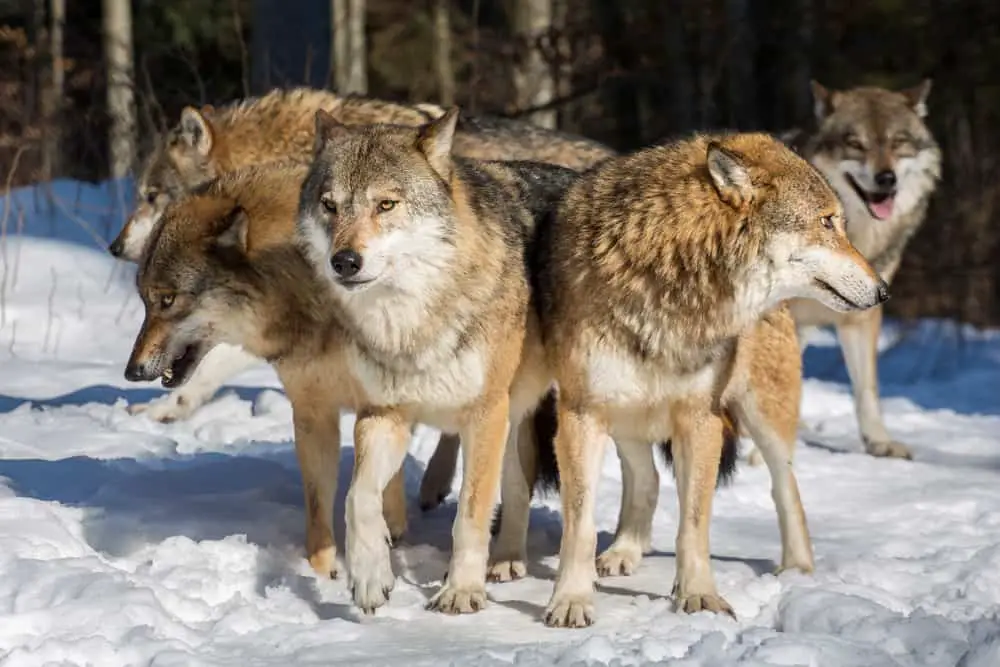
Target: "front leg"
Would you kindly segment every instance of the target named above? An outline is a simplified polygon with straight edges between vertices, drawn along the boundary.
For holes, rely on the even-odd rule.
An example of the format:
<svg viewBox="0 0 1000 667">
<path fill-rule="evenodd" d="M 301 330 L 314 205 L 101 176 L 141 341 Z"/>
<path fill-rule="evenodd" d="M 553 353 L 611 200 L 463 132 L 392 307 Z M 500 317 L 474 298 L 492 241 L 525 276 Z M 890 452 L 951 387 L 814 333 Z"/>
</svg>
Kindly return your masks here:
<svg viewBox="0 0 1000 667">
<path fill-rule="evenodd" d="M 314 571 L 323 578 L 337 578 L 338 570 L 332 521 L 334 500 L 337 488 L 340 448 L 339 410 L 326 402 L 300 398 L 292 390 L 289 397 L 293 399 L 293 423 L 295 438 L 295 449 L 302 477 L 306 523 L 306 552 L 307 558 Z"/>
<path fill-rule="evenodd" d="M 608 438 L 606 428 L 591 411 L 571 403 L 561 395 L 558 410 L 558 424 L 555 442 L 556 454 L 560 475 L 560 491 L 563 513 L 563 526 L 557 579 L 552 597 L 545 612 L 545 624 L 552 627 L 587 627 L 594 621 L 593 589 L 596 578 L 595 558 L 596 552 L 595 495 L 605 444 Z"/>
<path fill-rule="evenodd" d="M 428 608 L 450 614 L 469 613 L 481 610 L 486 604 L 485 585 L 489 552 L 490 523 L 499 483 L 509 425 L 509 396 L 505 393 L 480 406 L 464 421 L 460 439 L 463 450 L 464 472 L 457 514 L 453 529 L 453 551 L 446 583 L 428 604 Z"/>
<path fill-rule="evenodd" d="M 410 438 L 410 423 L 393 409 L 371 410 L 359 412 L 355 424 L 355 464 L 351 486 L 346 499 L 346 549 L 349 584 L 354 602 L 364 613 L 369 614 L 386 603 L 395 581 L 390 558 L 390 533 L 383 515 L 383 492 L 392 477 L 398 474 L 405 457 Z"/>
<path fill-rule="evenodd" d="M 837 332 L 850 379 L 860 432 L 867 452 L 872 456 L 911 459 L 912 455 L 907 446 L 892 439 L 884 424 L 880 408 L 877 372 L 877 343 L 881 325 L 882 310 L 881 306 L 860 313 L 853 314 L 837 324 Z"/>
<path fill-rule="evenodd" d="M 713 500 L 723 444 L 723 424 L 720 416 L 711 412 L 706 401 L 688 401 L 673 409 L 673 432 L 674 472 L 679 500 L 680 518 L 676 543 L 677 569 L 673 592 L 677 609 L 689 613 L 706 610 L 734 615 L 731 606 L 717 593 L 710 561 L 709 530 Z"/>
</svg>

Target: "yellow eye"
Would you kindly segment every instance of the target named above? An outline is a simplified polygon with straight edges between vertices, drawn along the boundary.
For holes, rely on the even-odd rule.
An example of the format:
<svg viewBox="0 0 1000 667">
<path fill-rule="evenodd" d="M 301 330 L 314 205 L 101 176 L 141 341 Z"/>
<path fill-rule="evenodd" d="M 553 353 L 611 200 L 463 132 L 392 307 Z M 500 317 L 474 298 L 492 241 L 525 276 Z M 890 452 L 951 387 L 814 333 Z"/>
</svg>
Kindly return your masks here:
<svg viewBox="0 0 1000 667">
<path fill-rule="evenodd" d="M 852 135 L 845 137 L 844 142 L 847 147 L 853 150 L 862 151 L 864 150 L 864 146 L 858 138 Z"/>
<path fill-rule="evenodd" d="M 387 212 L 392 210 L 396 207 L 397 202 L 393 200 L 383 200 L 378 203 L 378 208 L 380 212 Z"/>
<path fill-rule="evenodd" d="M 160 297 L 160 305 L 162 309 L 166 309 L 170 308 L 173 304 L 175 300 L 175 295 L 171 294 L 165 294 Z"/>
<path fill-rule="evenodd" d="M 158 197 L 158 193 L 155 191 L 149 191 L 145 196 L 145 200 L 147 204 L 151 205 L 155 205 L 156 201 Z"/>
<path fill-rule="evenodd" d="M 322 204 L 328 213 L 332 215 L 336 215 L 337 211 L 337 206 L 335 201 L 329 195 L 324 195 L 321 199 Z"/>
<path fill-rule="evenodd" d="M 835 219 L 833 215 L 822 216 L 821 220 L 823 227 L 829 230 L 835 230 Z"/>
</svg>

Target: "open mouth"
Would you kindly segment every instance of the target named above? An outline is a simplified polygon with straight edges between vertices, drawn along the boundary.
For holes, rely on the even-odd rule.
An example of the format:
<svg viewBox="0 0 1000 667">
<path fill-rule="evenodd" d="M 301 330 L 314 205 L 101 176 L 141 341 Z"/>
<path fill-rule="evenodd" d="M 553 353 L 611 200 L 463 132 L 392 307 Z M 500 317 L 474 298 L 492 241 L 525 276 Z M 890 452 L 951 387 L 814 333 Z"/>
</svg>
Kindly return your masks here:
<svg viewBox="0 0 1000 667">
<path fill-rule="evenodd" d="M 853 177 L 848 172 L 846 179 L 858 196 L 865 204 L 871 216 L 879 220 L 885 220 L 891 217 L 894 209 L 895 190 L 891 190 L 886 192 L 870 192 L 861 187 Z"/>
<path fill-rule="evenodd" d="M 832 286 L 828 283 L 815 277 L 814 284 L 827 293 L 847 309 L 859 310 L 863 308 L 860 305 L 846 297 Z"/>
<path fill-rule="evenodd" d="M 164 370 L 161 376 L 161 383 L 164 388 L 173 388 L 182 385 L 188 378 L 202 356 L 202 345 L 198 343 L 194 343 L 186 346 L 179 356 L 175 357 L 168 368 Z"/>
</svg>

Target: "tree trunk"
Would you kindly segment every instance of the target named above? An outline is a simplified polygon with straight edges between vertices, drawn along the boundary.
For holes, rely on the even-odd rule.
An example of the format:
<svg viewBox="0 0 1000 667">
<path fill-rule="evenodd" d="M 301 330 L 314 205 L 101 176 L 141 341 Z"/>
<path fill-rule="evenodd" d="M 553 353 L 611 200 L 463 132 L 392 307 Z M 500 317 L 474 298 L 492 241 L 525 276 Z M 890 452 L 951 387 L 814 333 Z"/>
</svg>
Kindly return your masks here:
<svg viewBox="0 0 1000 667">
<path fill-rule="evenodd" d="M 555 39 L 554 51 L 556 56 L 555 73 L 556 99 L 567 100 L 573 95 L 573 46 L 570 38 L 569 5 L 570 0 L 553 0 L 553 24 Z M 558 113 L 558 127 L 573 131 L 578 131 L 574 110 L 577 104 L 570 102 L 564 102 Z"/>
<path fill-rule="evenodd" d="M 107 72 L 107 107 L 110 120 L 109 142 L 110 174 L 112 178 L 124 178 L 131 172 L 136 153 L 135 106 L 133 88 L 132 16 L 129 0 L 103 0 L 104 49 Z"/>
<path fill-rule="evenodd" d="M 528 109 L 543 106 L 552 102 L 554 98 L 555 87 L 553 74 L 541 48 L 540 41 L 551 33 L 553 15 L 552 0 L 515 0 L 514 15 L 514 31 L 519 49 L 519 56 L 516 60 L 513 76 L 517 109 Z M 556 128 L 556 111 L 553 109 L 531 113 L 526 117 L 529 121 L 546 128 Z"/>
<path fill-rule="evenodd" d="M 758 128 L 755 76 L 754 72 L 755 44 L 749 0 L 726 0 L 726 19 L 729 54 L 728 63 L 728 92 L 729 124 L 734 129 L 754 129 Z"/>
<path fill-rule="evenodd" d="M 48 56 L 43 80 L 42 105 L 42 114 L 44 121 L 42 153 L 42 180 L 49 180 L 60 171 L 60 122 L 59 115 L 62 104 L 64 89 L 63 36 L 65 22 L 65 0 L 50 0 L 50 24 L 48 38 Z"/>
<path fill-rule="evenodd" d="M 666 22 L 665 28 L 666 46 L 669 62 L 668 61 L 670 101 L 670 133 L 687 133 L 696 126 L 693 111 L 693 101 L 695 96 L 694 71 L 689 59 L 688 46 L 689 32 L 687 28 L 683 7 L 678 7 L 673 20 Z"/>
<path fill-rule="evenodd" d="M 365 0 L 333 0 L 333 27 L 335 86 L 339 94 L 367 94 L 367 53 L 365 33 Z"/>
<path fill-rule="evenodd" d="M 798 26 L 795 36 L 795 47 L 792 60 L 795 64 L 792 77 L 793 90 L 792 95 L 795 119 L 784 119 L 783 126 L 811 121 L 813 116 L 813 103 L 810 84 L 812 73 L 810 65 L 811 45 L 815 35 L 814 25 L 815 11 L 812 0 L 798 0 L 797 4 L 798 14 Z"/>
<path fill-rule="evenodd" d="M 452 36 L 451 32 L 449 0 L 434 0 L 433 8 L 434 30 L 434 54 L 440 104 L 446 107 L 455 104 L 456 83 L 452 59 Z"/>
</svg>

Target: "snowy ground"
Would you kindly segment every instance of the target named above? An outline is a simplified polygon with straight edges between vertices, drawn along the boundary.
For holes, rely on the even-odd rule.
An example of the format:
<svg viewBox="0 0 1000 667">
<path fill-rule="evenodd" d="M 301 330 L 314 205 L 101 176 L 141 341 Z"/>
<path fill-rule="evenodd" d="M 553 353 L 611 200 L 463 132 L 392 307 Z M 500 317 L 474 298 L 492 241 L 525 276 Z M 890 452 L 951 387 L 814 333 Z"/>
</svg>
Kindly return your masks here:
<svg viewBox="0 0 1000 667">
<path fill-rule="evenodd" d="M 290 665 L 294 664 L 441 665 L 662 664 L 711 667 L 754 665 L 996 667 L 1000 656 L 1000 334 L 963 331 L 932 323 L 886 335 L 881 363 L 888 427 L 917 452 L 915 462 L 876 460 L 860 453 L 845 373 L 828 335 L 808 350 L 804 414 L 812 443 L 800 443 L 796 468 L 818 560 L 815 576 L 771 575 L 780 547 L 766 470 L 741 467 L 733 485 L 718 492 L 712 529 L 714 565 L 720 591 L 733 605 L 740 620 L 672 613 L 668 596 L 673 578 L 676 501 L 672 479 L 664 474 L 652 553 L 634 576 L 603 579 L 597 597 L 598 621 L 590 630 L 547 630 L 539 619 L 552 587 L 560 529 L 557 499 L 536 500 L 532 518 L 530 577 L 518 583 L 489 585 L 490 607 L 476 616 L 450 618 L 422 610 L 445 574 L 455 498 L 428 516 L 412 505 L 409 540 L 394 553 L 398 584 L 388 607 L 369 620 L 359 618 L 341 581 L 317 581 L 302 558 L 303 526 L 299 479 L 291 444 L 290 408 L 269 368 L 252 369 L 190 421 L 164 426 L 126 412 L 126 405 L 159 394 L 160 388 L 124 382 L 122 369 L 142 315 L 129 270 L 103 252 L 120 219 L 108 192 L 60 182 L 54 189 L 63 210 L 50 215 L 45 193 L 24 190 L 2 201 L 0 336 L 0 657 L 3 665 Z M 617 461 L 609 451 L 599 497 L 600 547 L 608 545 L 618 514 L 620 479 Z M 410 497 L 415 499 L 424 461 L 429 457 L 435 434 L 427 430 L 413 445 L 406 467 Z M 351 450 L 343 451 L 339 513 L 349 474 Z"/>
</svg>

